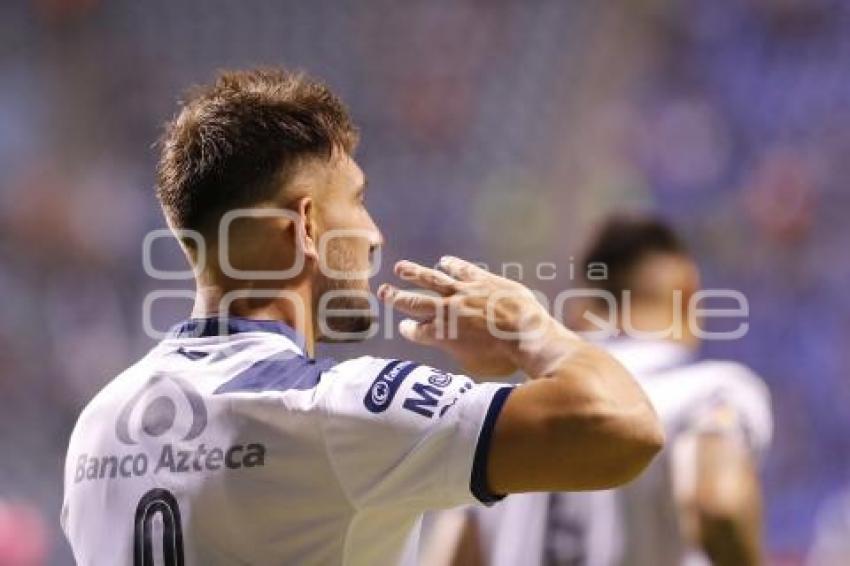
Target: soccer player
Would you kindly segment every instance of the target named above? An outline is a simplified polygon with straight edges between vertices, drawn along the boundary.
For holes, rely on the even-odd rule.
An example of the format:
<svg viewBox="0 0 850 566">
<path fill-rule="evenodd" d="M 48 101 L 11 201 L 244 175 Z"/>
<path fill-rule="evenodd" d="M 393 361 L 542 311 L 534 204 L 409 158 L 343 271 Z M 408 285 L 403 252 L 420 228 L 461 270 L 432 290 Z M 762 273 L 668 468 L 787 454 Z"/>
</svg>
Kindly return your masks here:
<svg viewBox="0 0 850 566">
<path fill-rule="evenodd" d="M 410 341 L 450 351 L 470 374 L 497 374 L 522 369 L 530 381 L 514 388 L 497 383 L 482 383 L 407 361 L 362 357 L 338 363 L 312 357 L 317 340 L 354 340 L 374 323 L 368 300 L 370 262 L 383 240 L 364 203 L 365 177 L 352 157 L 357 134 L 342 103 L 322 84 L 303 75 L 277 70 L 223 72 L 213 85 L 195 91 L 165 130 L 158 170 L 158 198 L 196 273 L 197 292 L 193 313 L 150 352 L 103 388 L 82 412 L 71 437 L 66 463 L 62 523 L 78 563 L 86 565 L 215 564 L 397 564 L 414 558 L 422 511 L 479 501 L 487 504 L 515 491 L 602 488 L 620 484 L 638 475 L 660 448 L 662 435 L 654 410 L 631 375 L 604 351 L 583 341 L 552 318 L 525 288 L 454 257 L 444 257 L 436 270 L 402 260 L 394 273 L 427 294 L 383 284 L 378 295 L 410 318 L 400 322 L 400 332 Z"/>
<path fill-rule="evenodd" d="M 687 308 L 701 284 L 697 265 L 673 230 L 662 221 L 642 215 L 620 215 L 609 218 L 589 244 L 580 265 L 587 268 L 585 285 L 595 293 L 577 312 L 606 322 L 611 319 L 611 305 L 605 297 L 616 298 L 616 317 L 622 335 L 604 342 L 604 347 L 636 375 L 662 418 L 668 441 L 662 453 L 637 480 L 619 489 L 584 493 L 523 494 L 490 508 L 467 512 L 459 524 L 457 515 L 442 518 L 436 529 L 459 542 L 448 560 L 458 564 L 609 566 L 753 566 L 761 563 L 760 525 L 760 488 L 756 467 L 771 439 L 772 421 L 768 391 L 760 379 L 746 367 L 730 361 L 695 360 L 699 329 Z M 598 324 L 586 324 L 585 330 L 598 332 Z"/>
</svg>

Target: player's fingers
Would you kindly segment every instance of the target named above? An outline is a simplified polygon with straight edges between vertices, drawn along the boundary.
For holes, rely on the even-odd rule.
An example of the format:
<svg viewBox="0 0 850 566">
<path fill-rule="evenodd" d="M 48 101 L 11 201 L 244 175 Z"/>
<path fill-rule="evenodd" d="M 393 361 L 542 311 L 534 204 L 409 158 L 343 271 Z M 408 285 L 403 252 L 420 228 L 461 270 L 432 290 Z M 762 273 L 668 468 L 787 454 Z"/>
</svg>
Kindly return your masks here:
<svg viewBox="0 0 850 566">
<path fill-rule="evenodd" d="M 418 318 L 434 318 L 438 311 L 439 306 L 441 302 L 441 297 L 420 292 L 414 292 L 401 290 L 389 284 L 383 284 L 378 290 L 378 297 L 382 300 L 388 303 L 397 310 L 410 316 Z"/>
<path fill-rule="evenodd" d="M 490 275 L 489 272 L 474 264 L 465 260 L 452 256 L 443 256 L 438 263 L 439 268 L 452 277 L 460 281 L 470 281 L 482 279 Z"/>
<path fill-rule="evenodd" d="M 453 294 L 456 290 L 456 285 L 457 281 L 447 274 L 437 270 L 428 268 L 407 260 L 403 260 L 396 263 L 395 268 L 396 275 L 405 280 L 413 283 L 423 288 L 434 291 L 445 296 Z"/>
<path fill-rule="evenodd" d="M 399 322 L 398 328 L 401 335 L 406 339 L 412 342 L 423 345 L 432 345 L 437 342 L 436 335 L 436 325 L 432 322 L 421 322 L 410 319 L 405 319 Z"/>
</svg>

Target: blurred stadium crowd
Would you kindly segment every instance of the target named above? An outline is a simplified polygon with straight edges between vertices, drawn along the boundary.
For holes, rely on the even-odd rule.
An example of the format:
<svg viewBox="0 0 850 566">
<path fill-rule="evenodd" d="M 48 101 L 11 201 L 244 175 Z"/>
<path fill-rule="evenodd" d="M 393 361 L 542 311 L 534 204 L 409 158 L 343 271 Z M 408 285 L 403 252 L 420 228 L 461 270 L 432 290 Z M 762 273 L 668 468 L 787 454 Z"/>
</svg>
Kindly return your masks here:
<svg viewBox="0 0 850 566">
<path fill-rule="evenodd" d="M 776 563 L 798 564 L 811 544 L 817 509 L 850 480 L 850 253 L 850 190 L 850 4 L 841 0 L 660 0 L 592 2 L 537 2 L 430 1 L 298 2 L 15 0 L 0 4 L 0 448 L 0 554 L 18 552 L 22 563 L 70 564 L 70 554 L 58 531 L 62 458 L 76 414 L 95 391 L 151 345 L 141 326 L 143 297 L 156 288 L 190 288 L 190 281 L 156 281 L 142 271 L 142 239 L 149 230 L 164 226 L 152 192 L 158 127 L 175 110 L 177 94 L 221 68 L 266 64 L 300 67 L 326 80 L 347 101 L 363 131 L 359 158 L 370 179 L 370 207 L 388 239 L 383 265 L 401 256 L 432 262 L 445 252 L 485 261 L 497 271 L 502 262 L 520 262 L 528 285 L 552 293 L 569 285 L 571 257 L 593 223 L 611 209 L 640 208 L 661 211 L 686 235 L 701 261 L 708 287 L 740 289 L 750 299 L 750 331 L 742 340 L 706 343 L 706 355 L 740 360 L 760 372 L 772 389 L 777 429 L 765 474 L 768 546 Z M 163 329 L 189 312 L 188 300 L 156 301 L 152 321 Z M 395 340 L 375 339 L 366 346 L 377 354 L 409 355 L 444 364 Z M 184 269 L 175 246 L 160 240 L 152 249 L 157 268 Z M 4 507 L 28 508 L 26 536 L 10 537 Z M 543 260 L 560 266 L 556 280 L 536 280 L 534 265 Z M 362 350 L 361 346 L 328 349 L 335 357 Z"/>
</svg>

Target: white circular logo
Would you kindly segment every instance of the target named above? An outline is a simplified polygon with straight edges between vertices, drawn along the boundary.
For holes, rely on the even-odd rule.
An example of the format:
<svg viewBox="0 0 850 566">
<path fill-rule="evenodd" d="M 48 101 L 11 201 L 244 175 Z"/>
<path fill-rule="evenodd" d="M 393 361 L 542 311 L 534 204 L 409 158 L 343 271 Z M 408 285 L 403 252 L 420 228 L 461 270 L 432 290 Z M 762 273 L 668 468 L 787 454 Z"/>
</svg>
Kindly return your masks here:
<svg viewBox="0 0 850 566">
<path fill-rule="evenodd" d="M 450 384 L 452 380 L 451 376 L 445 373 L 435 373 L 428 377 L 429 383 L 435 386 L 442 388 L 446 387 Z"/>
<path fill-rule="evenodd" d="M 389 397 L 390 391 L 389 385 L 384 381 L 378 381 L 373 387 L 371 393 L 372 401 L 377 405 L 383 405 L 387 401 Z"/>
</svg>

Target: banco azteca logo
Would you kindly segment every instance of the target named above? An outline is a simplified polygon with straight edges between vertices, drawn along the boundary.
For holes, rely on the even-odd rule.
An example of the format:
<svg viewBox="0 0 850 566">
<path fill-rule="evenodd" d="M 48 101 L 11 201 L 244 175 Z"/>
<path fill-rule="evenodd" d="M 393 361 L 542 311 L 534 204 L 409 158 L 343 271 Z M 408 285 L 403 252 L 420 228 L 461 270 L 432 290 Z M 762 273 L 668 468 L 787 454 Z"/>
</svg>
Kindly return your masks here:
<svg viewBox="0 0 850 566">
<path fill-rule="evenodd" d="M 173 429 L 182 434 L 182 441 L 189 441 L 198 437 L 207 426 L 207 412 L 206 407 L 198 391 L 186 381 L 169 376 L 157 375 L 138 391 L 123 407 L 116 423 L 116 437 L 124 444 L 133 445 L 138 443 L 138 437 L 140 433 L 150 437 L 159 437 Z M 184 417 L 191 414 L 191 422 Z"/>
</svg>

